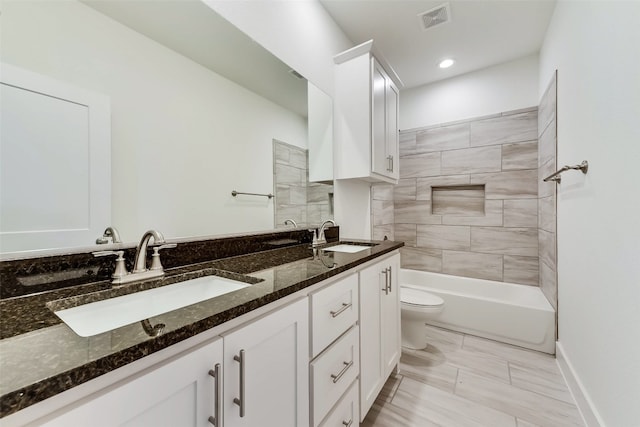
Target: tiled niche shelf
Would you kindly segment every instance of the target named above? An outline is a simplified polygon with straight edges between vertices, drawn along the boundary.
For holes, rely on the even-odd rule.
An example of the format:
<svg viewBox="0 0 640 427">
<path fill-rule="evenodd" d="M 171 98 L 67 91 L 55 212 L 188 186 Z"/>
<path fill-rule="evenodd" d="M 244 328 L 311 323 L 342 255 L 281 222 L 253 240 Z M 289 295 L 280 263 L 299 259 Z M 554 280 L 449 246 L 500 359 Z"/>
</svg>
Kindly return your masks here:
<svg viewBox="0 0 640 427">
<path fill-rule="evenodd" d="M 466 185 L 444 186 L 433 186 L 431 195 L 432 205 L 432 214 L 437 215 L 481 216 L 485 216 L 485 185 Z"/>
</svg>

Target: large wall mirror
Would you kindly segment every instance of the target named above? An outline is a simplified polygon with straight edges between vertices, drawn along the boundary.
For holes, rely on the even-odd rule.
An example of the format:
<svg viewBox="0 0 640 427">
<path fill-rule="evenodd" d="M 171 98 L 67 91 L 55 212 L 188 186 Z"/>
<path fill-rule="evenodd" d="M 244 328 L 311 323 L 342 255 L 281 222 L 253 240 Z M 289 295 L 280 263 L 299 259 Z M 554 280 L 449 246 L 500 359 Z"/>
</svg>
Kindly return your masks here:
<svg viewBox="0 0 640 427">
<path fill-rule="evenodd" d="M 98 227 L 116 226 L 124 243 L 135 243 L 146 229 L 159 229 L 168 238 L 217 235 L 259 231 L 277 228 L 287 211 L 287 199 L 278 193 L 274 140 L 302 150 L 309 150 L 308 117 L 310 98 L 316 99 L 318 91 L 302 77 L 236 28 L 200 0 L 152 1 L 87 0 L 58 2 L 42 1 L 0 1 L 2 49 L 0 61 L 62 83 L 108 98 L 110 107 L 110 221 Z M 0 252 L 52 249 L 51 244 L 6 247 L 0 234 Z M 314 203 L 318 203 L 318 194 L 331 194 L 329 174 L 318 179 L 314 173 L 311 180 L 323 181 L 327 188 L 313 191 Z M 91 247 L 100 235 L 93 235 L 84 243 L 58 243 L 53 247 Z M 276 193 L 276 198 L 253 196 L 232 196 L 232 190 L 251 193 Z M 299 221 L 299 226 L 315 226 L 316 214 Z M 1 184 L 20 189 L 21 182 L 14 177 Z M 321 140 L 331 142 L 326 125 L 321 125 Z M 43 210 L 58 197 L 52 197 L 45 203 L 31 203 Z M 306 164 L 316 164 L 313 149 Z M 60 202 L 70 207 L 77 213 L 77 204 Z M 324 95 L 324 112 L 331 99 Z M 321 215 L 330 215 L 330 211 L 323 208 Z M 314 96 L 307 97 L 308 84 Z"/>
</svg>

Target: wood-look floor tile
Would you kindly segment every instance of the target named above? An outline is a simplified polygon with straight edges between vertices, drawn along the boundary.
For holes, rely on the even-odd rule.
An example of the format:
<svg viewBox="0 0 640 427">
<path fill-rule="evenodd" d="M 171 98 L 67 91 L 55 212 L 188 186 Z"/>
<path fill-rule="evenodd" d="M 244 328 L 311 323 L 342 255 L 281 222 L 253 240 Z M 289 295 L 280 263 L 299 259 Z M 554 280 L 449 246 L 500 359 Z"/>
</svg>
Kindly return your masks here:
<svg viewBox="0 0 640 427">
<path fill-rule="evenodd" d="M 541 369 L 553 369 L 556 364 L 555 358 L 551 355 L 499 342 L 470 335 L 464 335 L 463 348 L 470 351 L 484 353 L 503 360 L 517 363 L 521 366 L 526 366 Z"/>
<path fill-rule="evenodd" d="M 439 425 L 420 416 L 414 412 L 403 409 L 391 404 L 382 404 L 376 401 L 372 406 L 364 420 L 359 427 L 397 427 L 401 426 L 406 427 L 443 427 Z"/>
<path fill-rule="evenodd" d="M 397 374 L 392 373 L 385 383 L 383 387 L 376 400 L 383 402 L 391 402 L 400 384 L 403 379 L 403 375 Z"/>
<path fill-rule="evenodd" d="M 509 367 L 512 385 L 523 389 L 535 392 L 572 404 L 574 401 L 564 380 L 557 365 L 544 368 L 521 365 L 515 362 L 510 362 Z"/>
<path fill-rule="evenodd" d="M 443 426 L 452 426 L 461 427 L 472 426 L 476 427 L 497 426 L 515 427 L 516 423 L 515 417 L 436 388 L 410 378 L 405 377 L 400 385 L 392 402 L 394 406 L 416 414 L 421 417 Z"/>
<path fill-rule="evenodd" d="M 408 352 L 403 350 L 400 361 L 400 370 L 403 376 L 409 378 L 420 381 L 436 388 L 452 393 L 454 389 L 458 371 L 456 367 L 416 355 L 416 352 Z"/>
<path fill-rule="evenodd" d="M 523 420 L 516 418 L 517 426 L 518 427 L 541 427 L 537 425 L 524 420 Z"/>
<path fill-rule="evenodd" d="M 458 375 L 455 394 L 480 404 L 488 406 L 502 412 L 509 414 L 527 421 L 549 426 L 584 426 L 582 419 L 575 405 L 569 404 L 546 396 L 497 381 L 489 379 L 461 370 Z M 400 388 L 397 394 L 401 392 Z"/>
</svg>

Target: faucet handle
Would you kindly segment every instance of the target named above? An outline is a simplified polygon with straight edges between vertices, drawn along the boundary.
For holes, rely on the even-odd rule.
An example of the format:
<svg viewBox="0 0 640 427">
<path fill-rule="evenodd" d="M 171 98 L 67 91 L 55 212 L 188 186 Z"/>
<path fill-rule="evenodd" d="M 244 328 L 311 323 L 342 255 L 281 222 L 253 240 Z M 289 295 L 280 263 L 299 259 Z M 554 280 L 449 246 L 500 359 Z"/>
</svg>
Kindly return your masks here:
<svg viewBox="0 0 640 427">
<path fill-rule="evenodd" d="M 128 274 L 125 263 L 124 254 L 124 250 L 119 250 L 117 251 L 99 251 L 91 253 L 96 257 L 99 257 L 113 255 L 117 255 L 115 270 L 111 277 L 115 279 L 124 277 Z"/>
<path fill-rule="evenodd" d="M 173 243 L 165 244 L 153 247 L 152 261 L 151 265 L 150 270 L 163 271 L 163 267 L 161 263 L 159 251 L 162 249 L 173 248 L 177 247 L 177 244 Z"/>
</svg>

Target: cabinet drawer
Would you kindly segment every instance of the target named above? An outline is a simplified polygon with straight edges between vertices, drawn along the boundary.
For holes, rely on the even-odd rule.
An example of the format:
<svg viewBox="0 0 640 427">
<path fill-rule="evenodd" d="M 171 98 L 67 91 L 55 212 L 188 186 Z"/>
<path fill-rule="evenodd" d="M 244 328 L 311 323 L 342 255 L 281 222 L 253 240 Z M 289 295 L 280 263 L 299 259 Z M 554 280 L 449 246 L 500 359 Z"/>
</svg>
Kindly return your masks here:
<svg viewBox="0 0 640 427">
<path fill-rule="evenodd" d="M 357 377 L 359 370 L 359 360 L 358 327 L 354 326 L 333 344 L 315 360 L 311 364 L 312 415 L 313 427 L 317 426 L 327 413 L 341 397 Z"/>
<path fill-rule="evenodd" d="M 321 352 L 358 320 L 358 274 L 353 274 L 311 295 L 312 330 L 311 353 L 312 358 Z"/>
<path fill-rule="evenodd" d="M 318 427 L 355 427 L 359 426 L 358 381 L 356 380 L 332 410 Z"/>
</svg>

